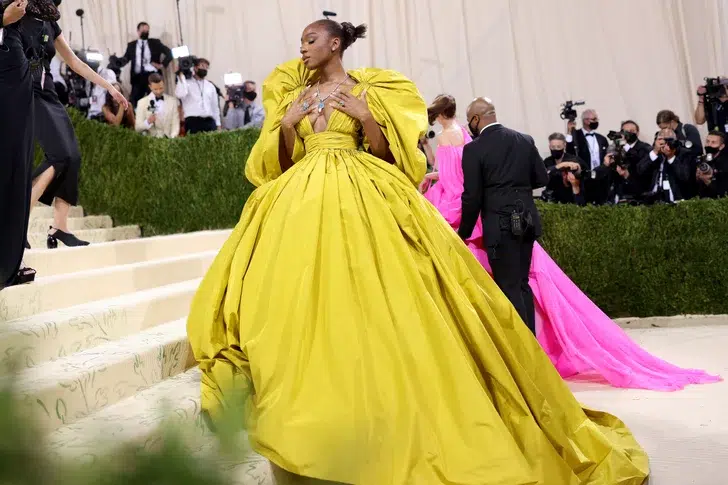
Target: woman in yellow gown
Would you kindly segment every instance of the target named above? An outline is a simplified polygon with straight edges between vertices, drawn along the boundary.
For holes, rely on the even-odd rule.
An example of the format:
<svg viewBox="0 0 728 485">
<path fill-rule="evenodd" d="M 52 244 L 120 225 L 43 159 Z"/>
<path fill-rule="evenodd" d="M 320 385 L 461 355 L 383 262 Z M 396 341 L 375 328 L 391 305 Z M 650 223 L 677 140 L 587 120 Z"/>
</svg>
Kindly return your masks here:
<svg viewBox="0 0 728 485">
<path fill-rule="evenodd" d="M 649 474 L 647 457 L 624 424 L 611 415 L 582 409 L 513 307 L 444 219 L 416 190 L 427 165 L 416 144 L 428 125 L 426 106 L 415 85 L 399 73 L 378 69 L 343 70 L 340 55 L 366 28 L 325 20 L 309 25 L 302 36 L 301 59 L 278 66 L 263 85 L 266 124 L 247 162 L 246 175 L 258 188 L 248 200 L 239 222 L 210 269 L 194 299 L 188 323 L 189 338 L 202 372 L 202 407 L 215 420 L 235 392 L 250 392 L 249 436 L 254 449 L 291 475 L 358 485 L 578 485 L 641 485 Z"/>
</svg>

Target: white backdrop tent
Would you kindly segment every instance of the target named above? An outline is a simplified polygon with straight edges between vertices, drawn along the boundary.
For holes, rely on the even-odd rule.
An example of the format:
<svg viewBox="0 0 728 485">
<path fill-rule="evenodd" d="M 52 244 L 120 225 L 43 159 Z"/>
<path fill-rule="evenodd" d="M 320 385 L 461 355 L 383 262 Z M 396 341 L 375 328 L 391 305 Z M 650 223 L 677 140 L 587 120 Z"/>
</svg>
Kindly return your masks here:
<svg viewBox="0 0 728 485">
<path fill-rule="evenodd" d="M 684 120 L 691 120 L 695 101 L 695 89 L 705 76 L 728 74 L 728 0 L 280 0 L 179 0 L 184 40 L 193 54 L 211 59 L 211 80 L 221 86 L 224 72 L 241 72 L 243 77 L 261 82 L 276 64 L 298 55 L 300 33 L 307 23 L 322 17 L 323 9 L 338 12 L 337 20 L 369 24 L 369 38 L 358 42 L 348 51 L 345 62 L 348 67 L 371 66 L 397 69 L 414 79 L 427 101 L 444 91 L 457 97 L 461 120 L 466 103 L 476 95 L 487 95 L 496 102 L 502 122 L 533 135 L 544 150 L 548 133 L 565 128 L 558 116 L 560 104 L 567 99 L 580 98 L 599 111 L 604 132 L 617 128 L 621 120 L 631 118 L 641 123 L 646 141 L 655 133 L 655 115 L 661 108 L 673 109 Z M 143 19 L 151 25 L 152 37 L 159 37 L 170 47 L 178 46 L 180 37 L 175 0 L 63 0 L 61 25 L 75 48 L 81 45 L 80 22 L 74 10 L 85 9 L 86 44 L 103 52 L 123 54 L 127 42 L 134 39 L 136 24 Z"/>
</svg>

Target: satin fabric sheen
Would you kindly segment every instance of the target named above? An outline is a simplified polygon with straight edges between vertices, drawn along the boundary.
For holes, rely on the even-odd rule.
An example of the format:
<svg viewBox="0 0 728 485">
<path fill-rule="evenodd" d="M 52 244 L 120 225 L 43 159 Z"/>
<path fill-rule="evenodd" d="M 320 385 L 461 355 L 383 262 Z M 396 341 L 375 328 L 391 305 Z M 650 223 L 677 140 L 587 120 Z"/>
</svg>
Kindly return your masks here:
<svg viewBox="0 0 728 485">
<path fill-rule="evenodd" d="M 249 435 L 253 449 L 292 474 L 323 480 L 360 485 L 511 485 L 642 484 L 648 473 L 648 458 L 623 423 L 609 414 L 582 409 L 506 298 L 438 212 L 415 188 L 425 173 L 425 161 L 416 143 L 427 124 L 426 106 L 416 87 L 399 73 L 365 68 L 348 72 L 358 82 L 353 94 L 366 90 L 369 107 L 386 136 L 396 163 L 391 165 L 359 149 L 367 144 L 356 121 L 340 112 L 332 114 L 326 132 L 315 134 L 307 117 L 299 125 L 294 167 L 281 175 L 277 159 L 281 116 L 314 76 L 297 60 L 279 66 L 264 84 L 265 127 L 247 162 L 246 175 L 259 187 L 247 201 L 241 219 L 214 262 L 194 298 L 188 322 L 188 336 L 203 374 L 202 407 L 216 420 L 233 393 L 250 392 Z"/>
<path fill-rule="evenodd" d="M 701 370 L 683 369 L 651 355 L 636 344 L 570 280 L 540 245 L 535 243 L 529 278 L 535 301 L 538 340 L 561 375 L 566 378 L 579 374 L 590 379 L 603 380 L 616 387 L 669 391 L 683 389 L 686 385 L 721 381 L 720 377 L 710 375 Z M 461 221 L 461 197 L 463 189 L 462 155 L 463 146 L 438 146 L 436 153 L 439 181 L 427 190 L 425 196 L 441 213 L 456 231 Z M 482 226 L 479 220 L 467 245 L 488 272 L 492 273 L 484 247 Z M 469 134 L 462 127 L 465 144 L 471 141 Z"/>
</svg>

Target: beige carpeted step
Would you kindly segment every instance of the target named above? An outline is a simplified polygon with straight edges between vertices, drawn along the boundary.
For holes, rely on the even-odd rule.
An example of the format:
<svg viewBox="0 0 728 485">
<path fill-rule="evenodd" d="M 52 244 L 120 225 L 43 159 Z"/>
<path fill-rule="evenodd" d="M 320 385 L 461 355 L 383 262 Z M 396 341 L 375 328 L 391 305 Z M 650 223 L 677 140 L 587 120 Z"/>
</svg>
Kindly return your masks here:
<svg viewBox="0 0 728 485">
<path fill-rule="evenodd" d="M 87 216 L 85 217 L 76 217 L 68 219 L 68 230 L 74 233 L 84 230 L 95 229 L 108 229 L 113 227 L 113 222 L 110 216 Z M 46 232 L 54 222 L 52 218 L 47 219 L 43 218 L 31 218 L 28 231 L 30 233 Z"/>
<path fill-rule="evenodd" d="M 167 236 L 162 236 L 97 244 L 78 248 L 59 248 L 52 251 L 34 249 L 26 252 L 24 257 L 26 264 L 37 270 L 39 277 L 43 277 L 119 265 L 167 258 L 205 251 L 219 250 L 230 234 L 230 230 L 209 231 Z"/>
<path fill-rule="evenodd" d="M 53 219 L 53 208 L 49 206 L 39 204 L 34 208 L 32 209 L 30 218 L 33 219 L 37 218 L 44 219 Z M 69 218 L 76 218 L 84 216 L 84 212 L 83 207 L 80 206 L 70 207 L 69 214 Z"/>
<path fill-rule="evenodd" d="M 215 453 L 215 440 L 199 417 L 200 405 L 200 372 L 195 368 L 166 380 L 76 422 L 56 429 L 48 435 L 47 442 L 53 457 L 77 459 L 84 462 L 95 461 L 116 448 L 130 444 L 135 444 L 142 448 L 153 446 L 159 439 L 162 424 L 174 424 L 191 430 L 190 445 L 195 453 L 203 453 L 208 456 Z M 220 466 L 234 476 L 236 485 L 274 485 L 268 461 L 250 450 L 235 462 L 221 461 Z"/>
<path fill-rule="evenodd" d="M 194 364 L 186 335 L 186 320 L 181 319 L 114 341 L 23 371 L 19 375 L 17 391 L 39 427 L 49 432 L 63 425 L 73 423 L 160 382 L 167 378 L 183 372 Z"/>
<path fill-rule="evenodd" d="M 98 229 L 90 229 L 75 231 L 74 235 L 80 239 L 92 243 L 99 243 L 122 240 L 133 239 L 141 237 L 141 229 L 137 226 L 121 226 L 112 228 Z M 41 232 L 28 232 L 28 241 L 32 248 L 37 249 L 46 249 L 47 233 L 47 228 Z M 63 247 L 63 243 L 59 241 L 59 247 Z"/>
<path fill-rule="evenodd" d="M 131 264 L 48 277 L 40 277 L 32 284 L 7 288 L 0 293 L 0 325 L 7 321 L 74 306 L 161 286 L 202 277 L 218 252 L 216 250 L 154 261 Z"/>
<path fill-rule="evenodd" d="M 182 318 L 187 314 L 191 300 L 201 280 L 200 278 L 76 306 L 15 320 L 0 325 L 0 371 L 11 366 L 31 367 L 67 356 L 150 328 L 160 324 Z"/>
</svg>

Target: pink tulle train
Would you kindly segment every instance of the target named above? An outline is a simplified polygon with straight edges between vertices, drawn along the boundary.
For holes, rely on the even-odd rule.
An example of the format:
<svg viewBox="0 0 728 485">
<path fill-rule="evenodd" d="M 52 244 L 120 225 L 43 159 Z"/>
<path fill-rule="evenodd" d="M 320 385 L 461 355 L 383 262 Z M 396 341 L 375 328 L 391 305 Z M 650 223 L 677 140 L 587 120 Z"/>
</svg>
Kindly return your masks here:
<svg viewBox="0 0 728 485">
<path fill-rule="evenodd" d="M 616 387 L 669 391 L 679 390 L 688 385 L 721 381 L 720 377 L 710 375 L 700 370 L 684 369 L 659 359 L 638 346 L 571 281 L 540 245 L 535 243 L 530 274 L 530 285 L 534 294 L 537 319 L 537 336 L 540 343 L 561 375 L 566 379 L 577 375 L 599 377 Z M 436 150 L 439 181 L 427 189 L 425 196 L 441 213 L 455 230 L 459 227 L 461 217 L 461 196 L 463 188 L 462 155 L 463 147 L 441 146 Z M 482 227 L 480 219 L 467 244 L 479 261 L 492 274 L 482 239 Z M 472 141 L 467 132 L 463 129 L 465 143 Z"/>
</svg>

